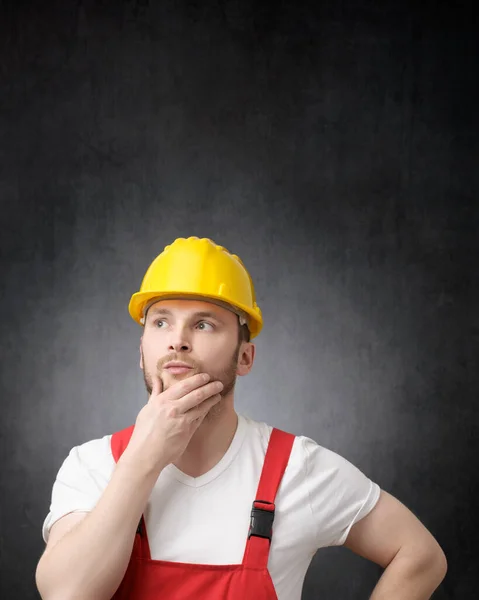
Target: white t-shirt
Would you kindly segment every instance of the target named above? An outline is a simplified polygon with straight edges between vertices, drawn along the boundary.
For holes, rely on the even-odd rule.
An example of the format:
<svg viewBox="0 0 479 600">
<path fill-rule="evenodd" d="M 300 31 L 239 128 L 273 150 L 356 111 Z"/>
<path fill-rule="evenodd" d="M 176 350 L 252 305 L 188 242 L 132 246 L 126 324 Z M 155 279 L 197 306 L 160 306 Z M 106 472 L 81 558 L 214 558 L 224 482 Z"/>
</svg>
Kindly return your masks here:
<svg viewBox="0 0 479 600">
<path fill-rule="evenodd" d="M 171 464 L 162 471 L 154 487 L 144 512 L 152 559 L 178 562 L 212 564 L 237 564 L 242 562 L 250 520 L 251 507 L 255 496 L 272 427 L 238 414 L 238 426 L 230 447 L 219 463 L 197 479 L 184 474 Z M 268 567 L 279 600 L 300 600 L 304 577 L 314 555 L 319 548 L 344 544 L 351 527 L 370 512 L 379 498 L 380 488 L 345 458 L 319 445 L 309 437 L 296 436 L 290 458 L 275 500 L 276 509 Z M 43 524 L 43 537 L 46 543 L 52 525 L 64 515 L 77 511 L 91 511 L 104 491 L 115 467 L 110 445 L 111 435 L 73 447 L 59 470 L 53 486 L 50 510 Z"/>
</svg>

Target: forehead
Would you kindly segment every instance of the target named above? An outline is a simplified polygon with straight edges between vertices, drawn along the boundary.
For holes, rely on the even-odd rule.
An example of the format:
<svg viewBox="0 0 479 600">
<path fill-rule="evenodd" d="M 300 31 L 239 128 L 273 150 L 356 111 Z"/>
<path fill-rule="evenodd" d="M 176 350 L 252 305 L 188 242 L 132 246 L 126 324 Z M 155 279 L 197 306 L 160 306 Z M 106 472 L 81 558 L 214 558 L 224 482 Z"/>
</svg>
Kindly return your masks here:
<svg viewBox="0 0 479 600">
<path fill-rule="evenodd" d="M 187 317 L 199 313 L 208 313 L 221 319 L 226 322 L 234 322 L 238 318 L 233 312 L 215 304 L 205 301 L 194 299 L 165 299 L 158 301 L 151 305 L 148 311 L 149 314 L 160 313 L 164 310 L 169 312 L 178 317 Z"/>
</svg>

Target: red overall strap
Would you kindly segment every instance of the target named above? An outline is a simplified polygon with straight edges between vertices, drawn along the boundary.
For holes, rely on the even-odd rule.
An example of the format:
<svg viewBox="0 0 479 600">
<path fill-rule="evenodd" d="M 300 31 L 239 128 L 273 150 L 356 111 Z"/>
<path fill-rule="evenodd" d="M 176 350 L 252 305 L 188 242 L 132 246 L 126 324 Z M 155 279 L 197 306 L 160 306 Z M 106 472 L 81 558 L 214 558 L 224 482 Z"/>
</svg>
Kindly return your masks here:
<svg viewBox="0 0 479 600">
<path fill-rule="evenodd" d="M 112 435 L 111 440 L 111 448 L 113 457 L 116 463 L 118 460 L 123 453 L 127 446 L 129 442 L 134 429 L 134 425 L 127 428 L 117 432 Z"/>
<path fill-rule="evenodd" d="M 134 425 L 131 426 L 113 434 L 111 438 L 111 449 L 114 460 L 117 462 L 128 445 L 134 429 Z M 142 558 L 151 559 L 150 549 L 147 534 L 146 527 L 143 514 L 142 515 L 137 530 L 137 534 L 141 532 L 140 536 L 137 535 L 135 540 L 134 549 L 133 548 L 135 554 L 140 553 Z"/>
<path fill-rule="evenodd" d="M 253 503 L 251 523 L 242 564 L 248 568 L 261 569 L 267 569 L 275 507 L 274 503 L 278 489 L 287 466 L 295 437 L 294 435 L 275 428 L 273 428 L 270 438 L 256 495 L 256 499 Z"/>
</svg>

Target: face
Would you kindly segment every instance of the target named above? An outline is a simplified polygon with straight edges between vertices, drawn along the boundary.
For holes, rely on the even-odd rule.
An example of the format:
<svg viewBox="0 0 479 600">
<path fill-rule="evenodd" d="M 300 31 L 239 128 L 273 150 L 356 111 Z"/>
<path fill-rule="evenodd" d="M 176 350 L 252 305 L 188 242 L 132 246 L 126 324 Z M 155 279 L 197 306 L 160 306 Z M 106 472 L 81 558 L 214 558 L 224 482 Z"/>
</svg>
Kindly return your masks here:
<svg viewBox="0 0 479 600">
<path fill-rule="evenodd" d="M 251 369 L 254 358 L 254 344 L 238 341 L 239 325 L 237 314 L 211 303 L 194 300 L 163 300 L 154 304 L 149 308 L 146 318 L 140 348 L 140 367 L 143 371 L 145 386 L 150 396 L 152 390 L 153 376 L 159 376 L 163 384 L 164 391 L 176 382 L 204 371 L 210 375 L 210 381 L 218 380 L 223 383 L 222 398 L 210 411 L 206 418 L 210 419 L 219 415 L 224 408 L 226 399 L 232 397 L 237 375 L 246 375 Z M 175 374 L 163 367 L 170 361 L 181 361 L 193 367 L 185 373 Z"/>
</svg>

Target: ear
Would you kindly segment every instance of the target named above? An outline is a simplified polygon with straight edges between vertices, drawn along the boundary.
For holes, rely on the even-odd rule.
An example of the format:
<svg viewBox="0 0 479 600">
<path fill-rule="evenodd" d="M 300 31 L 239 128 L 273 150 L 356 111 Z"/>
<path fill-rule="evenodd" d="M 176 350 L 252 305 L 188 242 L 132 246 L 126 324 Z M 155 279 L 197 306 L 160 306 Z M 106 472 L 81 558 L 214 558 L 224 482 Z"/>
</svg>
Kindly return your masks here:
<svg viewBox="0 0 479 600">
<path fill-rule="evenodd" d="M 252 368 L 254 362 L 255 354 L 255 345 L 250 342 L 243 342 L 239 353 L 237 371 L 236 370 L 237 375 L 242 376 L 249 374 Z"/>
</svg>

